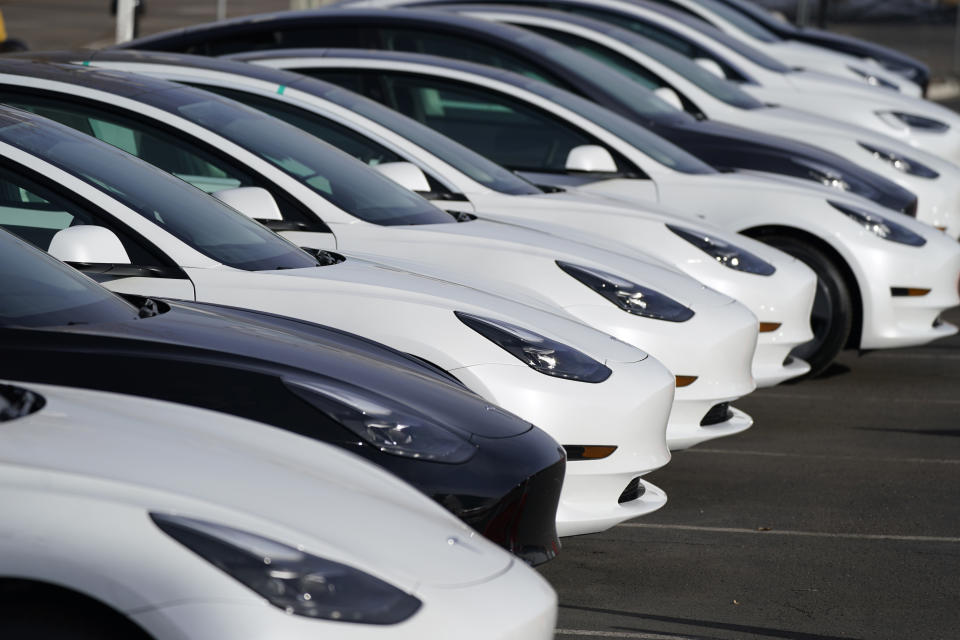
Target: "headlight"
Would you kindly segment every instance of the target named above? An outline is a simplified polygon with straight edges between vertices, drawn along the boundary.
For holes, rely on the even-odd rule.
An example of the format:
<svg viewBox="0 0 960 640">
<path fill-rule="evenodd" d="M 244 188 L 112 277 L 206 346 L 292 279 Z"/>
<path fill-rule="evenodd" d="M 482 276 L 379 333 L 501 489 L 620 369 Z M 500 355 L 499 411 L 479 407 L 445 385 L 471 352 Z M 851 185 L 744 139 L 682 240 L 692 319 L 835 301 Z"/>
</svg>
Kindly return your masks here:
<svg viewBox="0 0 960 640">
<path fill-rule="evenodd" d="M 482 317 L 459 311 L 454 312 L 459 320 L 535 370 L 546 375 L 584 382 L 598 383 L 607 379 L 613 373 L 608 367 L 585 354 L 569 346 L 552 340 L 534 332 L 504 321 Z"/>
<path fill-rule="evenodd" d="M 926 243 L 926 239 L 903 226 L 877 214 L 833 201 L 828 201 L 830 205 L 856 222 L 864 228 L 880 238 L 891 241 L 912 246 L 922 246 Z"/>
<path fill-rule="evenodd" d="M 896 84 L 885 79 L 877 76 L 865 70 L 857 68 L 852 66 L 848 66 L 848 69 L 859 76 L 870 85 L 892 90 L 899 91 L 900 87 Z"/>
<path fill-rule="evenodd" d="M 896 169 L 904 173 L 911 175 L 929 179 L 934 179 L 940 176 L 938 172 L 918 162 L 894 152 L 862 142 L 858 142 L 859 145 L 870 153 L 876 158 L 886 161 Z"/>
<path fill-rule="evenodd" d="M 829 169 L 817 167 L 805 162 L 808 172 L 808 176 L 814 180 L 825 186 L 838 189 L 844 191 L 849 191 L 851 186 L 842 176 Z"/>
<path fill-rule="evenodd" d="M 761 258 L 741 248 L 719 239 L 708 236 L 690 229 L 667 224 L 667 228 L 682 238 L 708 254 L 721 264 L 732 269 L 762 276 L 769 276 L 776 272 L 775 267 Z"/>
<path fill-rule="evenodd" d="M 945 132 L 949 129 L 949 125 L 940 121 L 922 116 L 901 112 L 885 111 L 875 113 L 879 118 L 887 124 L 895 129 L 900 130 L 915 129 L 930 133 L 941 133 Z"/>
<path fill-rule="evenodd" d="M 685 322 L 695 315 L 693 310 L 661 293 L 606 272 L 588 267 L 557 261 L 556 264 L 567 273 L 622 309 L 632 314 L 654 319 L 675 322 Z"/>
<path fill-rule="evenodd" d="M 466 440 L 433 420 L 411 409 L 399 406 L 373 392 L 352 388 L 343 384 L 329 383 L 323 380 L 283 378 L 284 383 L 293 392 L 373 446 L 385 453 L 398 456 L 452 464 L 464 463 L 474 455 L 476 448 Z"/>
<path fill-rule="evenodd" d="M 349 566 L 315 556 L 278 542 L 236 529 L 190 518 L 152 513 L 150 517 L 161 530 L 198 555 L 263 597 L 273 605 L 291 614 L 343 622 L 385 625 L 398 623 L 411 617 L 421 606 L 420 600 L 375 577 Z"/>
</svg>

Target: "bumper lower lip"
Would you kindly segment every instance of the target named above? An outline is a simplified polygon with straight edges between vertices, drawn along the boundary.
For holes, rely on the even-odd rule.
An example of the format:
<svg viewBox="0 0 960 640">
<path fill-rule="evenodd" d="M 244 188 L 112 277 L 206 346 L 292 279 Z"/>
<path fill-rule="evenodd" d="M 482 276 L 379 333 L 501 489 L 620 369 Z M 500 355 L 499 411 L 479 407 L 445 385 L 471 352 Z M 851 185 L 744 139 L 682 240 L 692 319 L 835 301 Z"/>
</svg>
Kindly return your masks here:
<svg viewBox="0 0 960 640">
<path fill-rule="evenodd" d="M 710 440 L 735 434 L 747 430 L 753 423 L 753 419 L 747 414 L 733 407 L 729 407 L 730 415 L 728 419 L 705 426 L 701 426 L 700 422 L 714 405 L 707 403 L 687 403 L 691 406 L 685 408 L 684 413 L 692 414 L 686 419 L 674 421 L 673 415 L 667 433 L 667 442 L 671 451 L 682 450 Z"/>
<path fill-rule="evenodd" d="M 636 477 L 624 473 L 622 477 L 614 478 L 606 477 L 596 478 L 597 481 L 617 483 L 618 491 L 601 491 L 596 487 L 579 487 L 576 493 L 586 495 L 604 495 L 613 493 L 615 497 L 608 503 L 597 500 L 578 500 L 576 495 L 564 500 L 558 513 L 558 533 L 562 537 L 593 533 L 605 530 L 624 521 L 653 512 L 665 505 L 667 501 L 666 493 L 658 487 L 643 480 L 638 481 L 644 492 L 636 498 L 621 503 L 616 500 Z M 579 477 L 575 479 L 580 483 L 587 483 L 590 477 Z"/>
</svg>

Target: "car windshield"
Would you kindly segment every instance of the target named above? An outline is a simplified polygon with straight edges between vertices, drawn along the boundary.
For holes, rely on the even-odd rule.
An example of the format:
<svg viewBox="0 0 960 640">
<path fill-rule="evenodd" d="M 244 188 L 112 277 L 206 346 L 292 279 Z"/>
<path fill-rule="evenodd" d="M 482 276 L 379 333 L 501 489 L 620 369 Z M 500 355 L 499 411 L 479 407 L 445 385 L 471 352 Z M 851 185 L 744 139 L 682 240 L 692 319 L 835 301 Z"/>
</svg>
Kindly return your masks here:
<svg viewBox="0 0 960 640">
<path fill-rule="evenodd" d="M 572 12 L 605 21 L 631 30 L 654 39 L 682 54 L 700 50 L 704 48 L 713 49 L 713 42 L 708 42 L 703 47 L 664 23 L 675 19 L 674 17 L 659 19 L 649 18 L 626 12 L 591 6 L 577 4 L 569 7 Z M 675 18 L 683 25 L 702 33 L 711 40 L 733 51 L 758 66 L 777 73 L 790 73 L 791 69 L 773 58 L 708 24 L 693 18 L 685 19 Z"/>
<path fill-rule="evenodd" d="M 688 58 L 647 38 L 637 37 L 630 44 L 660 62 L 715 98 L 736 107 L 746 109 L 753 109 L 762 108 L 764 104 L 742 90 L 734 83 L 719 77 L 708 71 Z"/>
<path fill-rule="evenodd" d="M 350 110 L 398 134 L 419 146 L 479 183 L 495 191 L 515 195 L 532 195 L 542 193 L 540 189 L 477 153 L 428 127 L 397 112 L 350 91 L 331 85 L 330 89 L 318 95 L 323 98 Z"/>
<path fill-rule="evenodd" d="M 66 265 L 4 231 L 0 231 L 0 298 L 0 327 L 27 327 L 31 328 L 127 321 L 136 318 L 138 313 L 135 307 Z"/>
<path fill-rule="evenodd" d="M 318 266 L 316 260 L 294 245 L 197 188 L 118 149 L 66 128 L 25 119 L 0 127 L 0 140 L 37 156 L 59 167 L 109 195 L 205 255 L 225 265 L 246 270 L 268 270 Z"/>
<path fill-rule="evenodd" d="M 750 36 L 762 42 L 771 43 L 778 42 L 782 39 L 748 15 L 720 2 L 713 0 L 697 0 L 698 3 Z"/>
<path fill-rule="evenodd" d="M 343 152 L 311 136 L 305 136 L 301 130 L 255 110 L 195 89 L 182 88 L 158 92 L 147 97 L 150 103 L 202 126 L 226 138 L 271 163 L 341 209 L 358 218 L 379 225 L 397 225 L 453 223 L 453 218 L 425 200 Z"/>
<path fill-rule="evenodd" d="M 627 119 L 601 106 L 566 91 L 538 82 L 528 81 L 524 87 L 594 123 L 610 132 L 641 151 L 656 161 L 675 170 L 690 174 L 701 174 L 716 173 L 713 168 L 670 142 Z M 623 85 L 632 85 L 637 83 L 622 82 Z"/>
</svg>

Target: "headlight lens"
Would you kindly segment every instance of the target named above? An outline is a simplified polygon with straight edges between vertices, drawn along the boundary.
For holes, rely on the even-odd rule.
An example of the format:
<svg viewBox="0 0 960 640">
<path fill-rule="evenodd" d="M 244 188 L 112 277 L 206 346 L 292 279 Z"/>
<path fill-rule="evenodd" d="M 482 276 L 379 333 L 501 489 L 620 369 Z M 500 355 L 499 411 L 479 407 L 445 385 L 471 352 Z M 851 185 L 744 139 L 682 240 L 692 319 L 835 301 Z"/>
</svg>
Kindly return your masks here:
<svg viewBox="0 0 960 640">
<path fill-rule="evenodd" d="M 572 264 L 557 260 L 556 264 L 564 271 L 622 309 L 632 314 L 653 319 L 675 322 L 684 322 L 693 317 L 694 311 L 663 294 L 601 270 Z"/>
<path fill-rule="evenodd" d="M 342 622 L 385 625 L 398 623 L 411 617 L 421 606 L 420 600 L 373 576 L 343 564 L 321 558 L 269 539 L 233 528 L 185 517 L 151 513 L 150 517 L 160 529 L 186 547 L 266 599 L 273 605 L 291 614 Z"/>
<path fill-rule="evenodd" d="M 295 379 L 285 378 L 284 383 L 293 392 L 373 446 L 385 453 L 398 456 L 452 464 L 457 464 L 467 461 L 474 455 L 476 448 L 465 439 L 429 418 L 411 409 L 402 407 L 372 392 L 353 388 L 344 384 L 336 384 L 320 379 Z"/>
<path fill-rule="evenodd" d="M 916 161 L 889 150 L 862 142 L 857 142 L 860 146 L 877 158 L 886 161 L 896 169 L 904 173 L 915 176 L 930 179 L 934 179 L 939 177 L 939 173 L 932 169 Z"/>
<path fill-rule="evenodd" d="M 949 125 L 940 121 L 922 116 L 902 112 L 886 111 L 877 112 L 877 116 L 887 124 L 892 127 L 899 130 L 914 129 L 930 133 L 941 133 L 945 132 L 949 129 Z"/>
<path fill-rule="evenodd" d="M 721 264 L 732 269 L 762 276 L 771 276 L 776 270 L 774 266 L 748 251 L 717 238 L 713 238 L 693 230 L 668 224 L 667 228 L 680 237 L 689 242 L 712 257 Z"/>
<path fill-rule="evenodd" d="M 590 383 L 598 383 L 607 379 L 613 373 L 608 367 L 578 350 L 534 332 L 501 320 L 486 318 L 455 310 L 455 314 L 459 320 L 538 372 L 551 376 Z"/>
<path fill-rule="evenodd" d="M 903 226 L 877 214 L 845 204 L 841 204 L 833 201 L 828 201 L 830 205 L 853 220 L 878 237 L 890 241 L 913 246 L 922 246 L 926 243 L 926 239 Z"/>
<path fill-rule="evenodd" d="M 896 84 L 885 79 L 877 76 L 865 70 L 857 68 L 852 66 L 848 66 L 848 69 L 859 76 L 870 85 L 892 90 L 899 91 L 900 87 Z"/>
<path fill-rule="evenodd" d="M 823 185 L 831 188 L 835 188 L 844 191 L 849 191 L 852 187 L 842 176 L 828 169 L 817 167 L 807 164 L 807 168 L 809 177 Z"/>
</svg>

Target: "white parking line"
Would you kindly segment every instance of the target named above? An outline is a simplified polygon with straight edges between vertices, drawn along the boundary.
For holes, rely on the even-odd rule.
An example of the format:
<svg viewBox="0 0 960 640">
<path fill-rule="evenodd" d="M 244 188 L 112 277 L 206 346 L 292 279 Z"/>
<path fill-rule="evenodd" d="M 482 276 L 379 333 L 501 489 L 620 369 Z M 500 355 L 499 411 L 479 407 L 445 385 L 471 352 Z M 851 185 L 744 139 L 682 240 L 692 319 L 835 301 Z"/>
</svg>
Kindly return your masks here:
<svg viewBox="0 0 960 640">
<path fill-rule="evenodd" d="M 822 394 L 770 392 L 765 390 L 760 392 L 755 398 L 760 399 L 811 400 L 828 400 L 836 398 L 835 392 L 829 391 Z M 902 397 L 893 397 L 885 395 L 882 399 L 884 402 L 905 403 L 913 403 L 922 402 L 926 404 L 960 405 L 960 399 L 936 398 L 925 398 L 921 399 L 916 396 Z"/>
<path fill-rule="evenodd" d="M 619 632 L 567 629 L 555 629 L 555 635 L 578 636 L 596 637 L 607 638 L 619 638 L 649 640 L 689 640 L 690 636 L 683 636 L 634 632 Z"/>
<path fill-rule="evenodd" d="M 821 538 L 867 540 L 904 541 L 917 542 L 960 543 L 960 537 L 918 536 L 877 534 L 831 533 L 785 530 L 776 530 L 679 525 L 634 523 L 626 523 L 617 526 L 631 528 L 690 531 L 720 533 L 751 534 L 770 536 L 816 537 Z"/>
<path fill-rule="evenodd" d="M 927 464 L 960 465 L 960 459 L 911 458 L 875 457 L 796 453 L 788 452 L 775 452 L 751 450 L 727 449 L 718 449 L 698 447 L 686 450 L 682 453 L 702 453 L 787 458 L 831 460 L 850 460 L 864 462 L 907 464 Z"/>
</svg>

